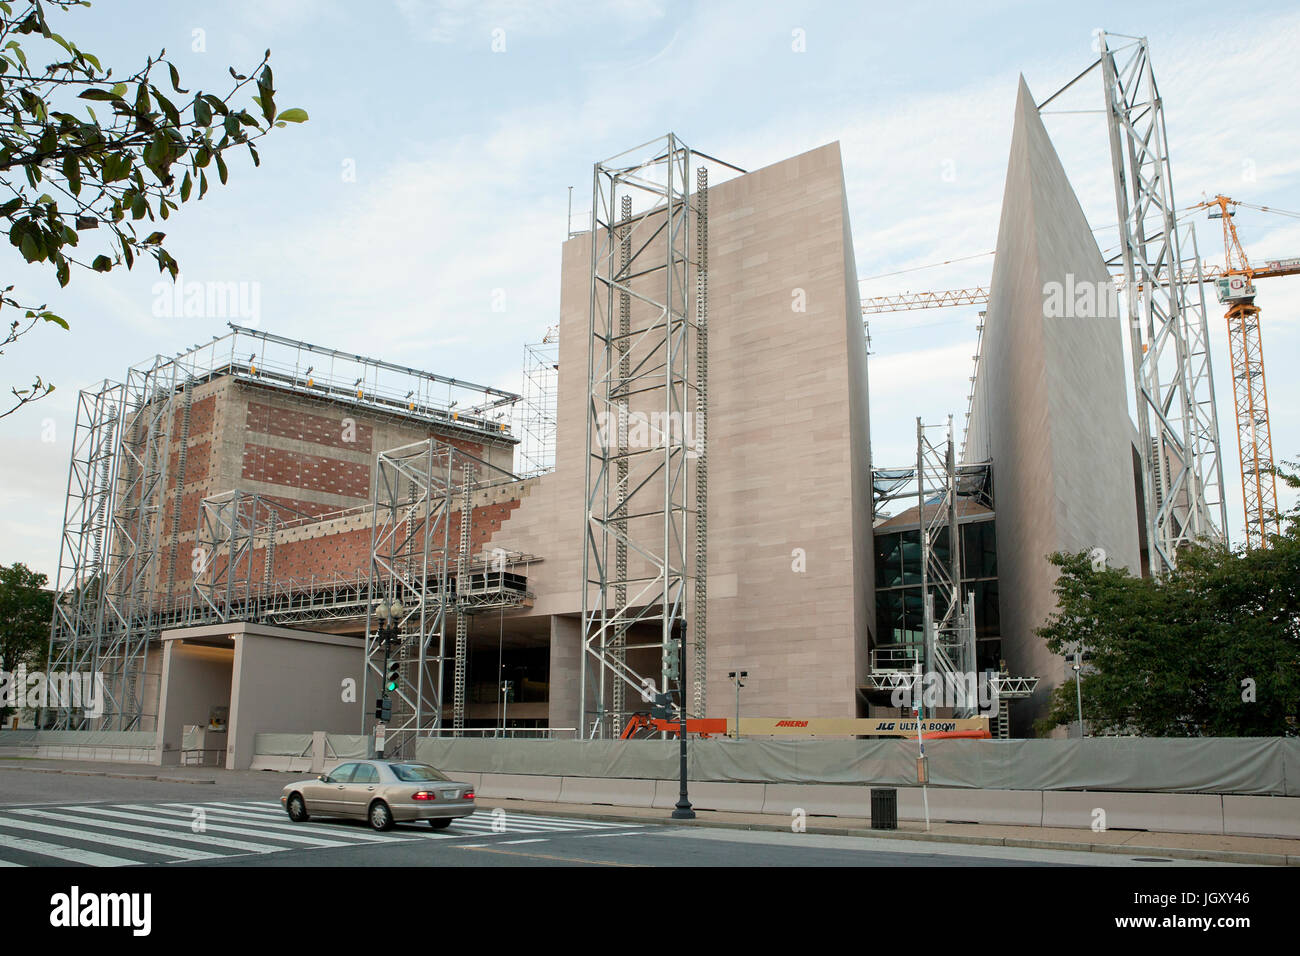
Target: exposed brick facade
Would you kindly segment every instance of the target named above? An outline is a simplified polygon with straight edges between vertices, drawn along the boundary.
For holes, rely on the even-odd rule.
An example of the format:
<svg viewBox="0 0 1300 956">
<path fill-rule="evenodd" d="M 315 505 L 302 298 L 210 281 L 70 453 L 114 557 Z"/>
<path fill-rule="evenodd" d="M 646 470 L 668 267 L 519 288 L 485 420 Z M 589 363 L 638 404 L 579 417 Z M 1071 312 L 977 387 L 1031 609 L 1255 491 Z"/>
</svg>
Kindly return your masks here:
<svg viewBox="0 0 1300 956">
<path fill-rule="evenodd" d="M 306 492 L 321 492 L 360 499 L 370 498 L 370 464 L 317 455 L 307 454 L 249 442 L 245 443 L 241 477 L 246 480 L 257 481 L 283 486 Z"/>
<path fill-rule="evenodd" d="M 373 428 L 342 411 L 336 416 L 323 416 L 300 411 L 292 411 L 250 401 L 247 408 L 245 427 L 247 431 L 337 448 L 359 451 L 369 454 L 373 451 Z"/>
</svg>

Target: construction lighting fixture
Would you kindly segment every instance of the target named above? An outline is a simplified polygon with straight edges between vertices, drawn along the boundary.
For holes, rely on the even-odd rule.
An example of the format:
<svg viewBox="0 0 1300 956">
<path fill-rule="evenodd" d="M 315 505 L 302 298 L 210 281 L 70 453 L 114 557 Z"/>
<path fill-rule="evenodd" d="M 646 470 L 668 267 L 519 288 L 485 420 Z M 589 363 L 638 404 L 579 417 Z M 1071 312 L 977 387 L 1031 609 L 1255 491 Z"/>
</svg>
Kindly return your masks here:
<svg viewBox="0 0 1300 956">
<path fill-rule="evenodd" d="M 375 607 L 375 614 L 386 624 L 396 622 L 404 608 L 401 602 L 394 598 L 391 602 L 386 603 L 382 601 Z"/>
</svg>

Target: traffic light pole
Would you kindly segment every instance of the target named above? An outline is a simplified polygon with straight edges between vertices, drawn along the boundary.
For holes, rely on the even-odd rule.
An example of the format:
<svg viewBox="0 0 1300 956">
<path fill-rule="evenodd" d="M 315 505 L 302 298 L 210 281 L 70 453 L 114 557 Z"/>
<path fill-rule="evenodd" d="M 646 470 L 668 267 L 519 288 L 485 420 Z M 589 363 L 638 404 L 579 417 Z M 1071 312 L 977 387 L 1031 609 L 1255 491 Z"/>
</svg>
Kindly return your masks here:
<svg viewBox="0 0 1300 956">
<path fill-rule="evenodd" d="M 696 815 L 688 798 L 687 776 L 688 770 L 687 743 L 687 713 L 685 703 L 685 631 L 684 626 L 677 644 L 678 662 L 679 741 L 680 767 L 679 774 L 680 778 L 679 799 L 671 815 L 673 819 L 694 819 Z"/>
</svg>

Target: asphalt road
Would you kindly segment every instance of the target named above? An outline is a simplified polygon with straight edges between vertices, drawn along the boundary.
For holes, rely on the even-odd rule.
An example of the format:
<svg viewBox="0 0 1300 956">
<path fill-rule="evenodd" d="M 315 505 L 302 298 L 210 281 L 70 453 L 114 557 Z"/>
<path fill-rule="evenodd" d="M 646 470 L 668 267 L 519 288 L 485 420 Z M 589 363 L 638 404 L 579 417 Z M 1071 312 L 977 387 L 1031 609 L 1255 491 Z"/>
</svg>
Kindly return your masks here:
<svg viewBox="0 0 1300 956">
<path fill-rule="evenodd" d="M 188 784 L 109 777 L 39 773 L 7 767 L 0 772 L 0 866 L 387 866 L 746 866 L 1135 866 L 1188 865 L 1187 861 L 1145 862 L 1121 855 L 691 826 L 621 823 L 594 816 L 551 816 L 484 809 L 437 832 L 423 824 L 403 824 L 379 834 L 360 822 L 322 820 L 294 825 L 281 810 L 277 799 L 286 777 L 256 773 L 223 775 L 218 784 Z"/>
</svg>

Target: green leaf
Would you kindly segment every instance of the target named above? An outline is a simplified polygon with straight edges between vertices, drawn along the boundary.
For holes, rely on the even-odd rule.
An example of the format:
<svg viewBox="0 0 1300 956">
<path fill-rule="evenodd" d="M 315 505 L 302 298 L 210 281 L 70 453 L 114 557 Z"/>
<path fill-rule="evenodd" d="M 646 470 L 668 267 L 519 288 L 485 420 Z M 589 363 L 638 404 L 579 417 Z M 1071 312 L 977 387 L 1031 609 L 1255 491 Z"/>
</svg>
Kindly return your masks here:
<svg viewBox="0 0 1300 956">
<path fill-rule="evenodd" d="M 148 205 L 144 195 L 137 192 L 132 199 L 131 208 L 132 218 L 138 220 L 144 217 L 148 211 Z"/>
<path fill-rule="evenodd" d="M 113 265 L 112 261 L 109 256 L 102 254 L 95 257 L 92 264 L 92 268 L 97 272 L 108 272 L 112 269 Z"/>
<path fill-rule="evenodd" d="M 227 183 L 228 173 L 226 164 L 220 151 L 215 154 L 215 159 L 218 170 L 220 181 L 223 185 Z"/>
<path fill-rule="evenodd" d="M 43 312 L 40 317 L 46 322 L 51 322 L 60 326 L 65 330 L 69 330 L 69 325 L 66 320 L 55 314 L 50 312 Z M 53 385 L 49 389 L 53 391 Z"/>
<path fill-rule="evenodd" d="M 180 190 L 181 201 L 184 202 L 188 201 L 192 188 L 192 180 L 189 172 L 187 171 L 184 176 Z"/>
<path fill-rule="evenodd" d="M 171 83 L 175 92 L 183 94 L 189 92 L 183 89 L 179 86 L 180 78 L 177 68 L 173 64 L 168 63 L 170 74 Z"/>
<path fill-rule="evenodd" d="M 121 95 L 116 92 L 117 88 L 116 86 L 112 92 L 96 88 L 87 89 L 78 94 L 79 98 L 97 101 L 104 101 L 109 102 L 122 99 Z M 124 84 L 118 84 L 118 86 L 125 90 Z"/>
<path fill-rule="evenodd" d="M 306 111 L 299 108 L 290 108 L 279 113 L 276 117 L 276 121 L 300 123 L 308 121 L 308 115 Z"/>
<path fill-rule="evenodd" d="M 194 108 L 195 121 L 202 126 L 210 126 L 212 119 L 212 111 L 210 106 L 201 94 L 195 97 Z"/>
</svg>

